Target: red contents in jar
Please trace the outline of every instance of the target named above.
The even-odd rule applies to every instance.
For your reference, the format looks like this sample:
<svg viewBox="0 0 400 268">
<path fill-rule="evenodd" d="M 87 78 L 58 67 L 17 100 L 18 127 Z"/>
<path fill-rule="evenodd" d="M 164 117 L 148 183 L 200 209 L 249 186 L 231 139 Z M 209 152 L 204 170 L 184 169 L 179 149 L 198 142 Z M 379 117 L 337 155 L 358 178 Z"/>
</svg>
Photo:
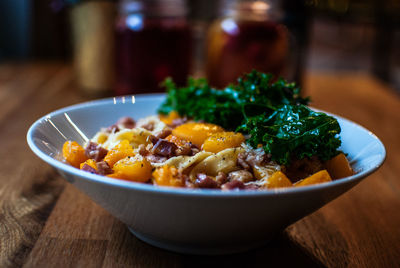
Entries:
<svg viewBox="0 0 400 268">
<path fill-rule="evenodd" d="M 192 42 L 191 32 L 188 24 L 186 20 L 181 18 L 146 18 L 137 14 L 133 14 L 120 18 L 117 23 L 116 36 L 116 78 L 115 93 L 118 95 L 144 93 L 159 92 L 163 91 L 159 84 L 167 77 L 172 77 L 179 86 L 183 86 L 186 82 L 190 70 Z"/>
<path fill-rule="evenodd" d="M 218 22 L 212 26 L 209 32 L 208 41 L 207 62 L 206 71 L 207 77 L 211 85 L 216 87 L 221 88 L 226 86 L 244 73 L 249 72 L 253 69 L 264 72 L 272 73 L 281 76 L 286 66 L 288 50 L 288 34 L 287 29 L 283 25 L 270 21 L 237 21 L 232 18 L 227 18 Z"/>
</svg>

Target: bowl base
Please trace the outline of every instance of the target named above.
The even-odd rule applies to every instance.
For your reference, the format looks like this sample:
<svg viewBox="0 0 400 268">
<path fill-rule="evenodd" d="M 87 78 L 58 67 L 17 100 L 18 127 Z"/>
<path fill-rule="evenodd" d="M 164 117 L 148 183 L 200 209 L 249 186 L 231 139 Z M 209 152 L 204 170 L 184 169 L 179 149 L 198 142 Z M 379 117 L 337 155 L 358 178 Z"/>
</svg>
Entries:
<svg viewBox="0 0 400 268">
<path fill-rule="evenodd" d="M 223 255 L 239 253 L 245 252 L 254 249 L 261 247 L 267 244 L 270 240 L 259 241 L 255 243 L 251 243 L 241 244 L 243 243 L 235 244 L 231 244 L 221 247 L 207 246 L 185 245 L 187 244 L 173 242 L 155 238 L 151 236 L 138 232 L 134 230 L 128 226 L 129 231 L 139 239 L 146 243 L 159 248 L 177 253 L 197 255 Z"/>
</svg>

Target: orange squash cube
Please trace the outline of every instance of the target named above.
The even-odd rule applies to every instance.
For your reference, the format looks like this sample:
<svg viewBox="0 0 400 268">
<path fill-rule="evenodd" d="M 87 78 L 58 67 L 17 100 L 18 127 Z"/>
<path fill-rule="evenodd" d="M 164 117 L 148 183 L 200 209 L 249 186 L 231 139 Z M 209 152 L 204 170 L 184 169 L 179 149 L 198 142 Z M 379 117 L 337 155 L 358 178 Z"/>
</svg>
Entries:
<svg viewBox="0 0 400 268">
<path fill-rule="evenodd" d="M 325 167 L 333 179 L 338 179 L 350 176 L 354 174 L 354 173 L 346 157 L 343 153 L 341 153 L 329 160 L 324 163 Z"/>
<path fill-rule="evenodd" d="M 245 140 L 244 136 L 240 133 L 230 132 L 220 132 L 211 135 L 205 140 L 202 146 L 202 149 L 209 152 L 216 153 L 228 148 L 232 148 L 239 147 L 241 143 L 245 141 Z"/>
<path fill-rule="evenodd" d="M 150 162 L 145 158 L 140 155 L 133 157 L 129 156 L 122 159 L 118 161 L 114 164 L 113 169 L 114 173 L 109 175 L 110 177 L 127 180 L 139 182 L 147 182 L 151 178 L 152 168 Z"/>
<path fill-rule="evenodd" d="M 128 140 L 122 140 L 119 144 L 115 146 L 112 150 L 108 151 L 108 152 L 104 158 L 104 161 L 108 163 L 108 165 L 112 168 L 116 162 L 126 157 L 130 156 L 134 156 L 134 154 L 132 146 L 130 145 Z"/>
<path fill-rule="evenodd" d="M 172 135 L 176 136 L 184 140 L 187 140 L 191 142 L 195 145 L 200 148 L 206 139 L 213 134 L 224 131 L 224 129 L 218 125 L 207 123 L 202 123 L 190 122 L 181 125 L 172 130 Z"/>
<path fill-rule="evenodd" d="M 75 141 L 67 141 L 63 144 L 62 153 L 64 158 L 68 163 L 77 168 L 79 168 L 81 163 L 87 160 L 88 159 L 86 155 L 85 154 L 85 149 Z"/>
<path fill-rule="evenodd" d="M 304 186 L 328 182 L 332 181 L 332 180 L 327 170 L 321 170 L 306 178 L 294 184 L 296 185 L 293 186 Z"/>
<path fill-rule="evenodd" d="M 269 189 L 276 188 L 291 187 L 292 185 L 292 183 L 283 172 L 279 171 L 276 171 L 268 178 L 266 183 L 264 187 L 266 186 Z"/>
<path fill-rule="evenodd" d="M 183 180 L 179 177 L 179 173 L 177 169 L 176 168 L 172 166 L 164 165 L 164 166 L 157 168 L 152 174 L 155 184 L 162 186 L 166 186 L 179 187 L 183 186 L 184 184 Z"/>
</svg>

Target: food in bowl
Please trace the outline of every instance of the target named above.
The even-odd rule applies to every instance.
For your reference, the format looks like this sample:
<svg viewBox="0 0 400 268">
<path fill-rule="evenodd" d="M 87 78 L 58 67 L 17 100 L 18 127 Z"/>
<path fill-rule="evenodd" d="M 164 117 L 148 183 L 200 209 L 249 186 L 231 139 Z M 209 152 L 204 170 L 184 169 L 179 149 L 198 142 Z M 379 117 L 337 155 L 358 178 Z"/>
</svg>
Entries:
<svg viewBox="0 0 400 268">
<path fill-rule="evenodd" d="M 100 130 L 84 147 L 73 141 L 65 142 L 62 150 L 64 159 L 73 166 L 89 172 L 119 179 L 164 186 L 234 190 L 238 189 L 251 190 L 302 186 L 326 182 L 352 175 L 353 171 L 344 153 L 339 151 L 340 141 L 340 127 L 336 119 L 324 113 L 314 111 L 306 106 L 309 99 L 300 97 L 300 90 L 295 84 L 279 79 L 274 82 L 271 75 L 254 71 L 238 79 L 238 83 L 221 90 L 211 89 L 204 79 L 190 79 L 187 88 L 177 88 L 170 79 L 165 82 L 168 92 L 167 100 L 159 107 L 159 115 L 150 116 L 136 121 L 129 117 L 120 118 L 115 124 Z"/>
<path fill-rule="evenodd" d="M 35 154 L 58 171 L 68 182 L 81 191 L 127 226 L 132 233 L 140 239 L 152 245 L 176 252 L 194 254 L 224 254 L 242 252 L 262 246 L 289 225 L 311 213 L 352 188 L 378 169 L 382 164 L 386 155 L 384 145 L 372 132 L 353 122 L 339 116 L 335 116 L 341 127 L 340 136 L 342 143 L 338 149 L 346 153 L 355 174 L 349 177 L 306 187 L 292 187 L 252 191 L 248 190 L 234 191 L 208 190 L 177 187 L 159 187 L 146 183 L 137 183 L 84 172 L 70 165 L 60 162 L 61 150 L 66 139 L 74 140 L 83 146 L 103 126 L 112 125 L 117 119 L 127 115 L 142 118 L 156 114 L 158 108 L 165 100 L 165 94 L 154 94 L 112 98 L 88 102 L 66 107 L 43 116 L 32 125 L 27 134 L 28 144 Z M 200 106 L 208 109 L 212 106 L 202 102 Z M 277 160 L 280 155 L 279 151 L 275 154 L 270 156 Z M 183 115 L 181 107 L 172 109 Z M 211 110 L 205 110 L 204 116 L 211 113 Z M 223 126 L 228 132 L 234 129 Z M 232 122 L 239 125 L 243 122 Z M 214 98 L 210 96 L 210 104 Z M 198 122 L 203 119 L 193 119 Z"/>
</svg>

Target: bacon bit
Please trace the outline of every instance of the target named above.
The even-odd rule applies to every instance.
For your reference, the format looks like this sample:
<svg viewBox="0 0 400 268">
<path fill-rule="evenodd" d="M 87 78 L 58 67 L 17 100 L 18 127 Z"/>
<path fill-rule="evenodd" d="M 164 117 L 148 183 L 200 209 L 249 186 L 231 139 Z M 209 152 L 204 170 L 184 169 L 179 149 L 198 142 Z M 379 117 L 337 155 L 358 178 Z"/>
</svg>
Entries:
<svg viewBox="0 0 400 268">
<path fill-rule="evenodd" d="M 221 188 L 222 190 L 226 190 L 243 189 L 245 188 L 245 186 L 243 182 L 237 180 L 233 180 L 233 181 L 228 182 L 222 185 Z"/>
<path fill-rule="evenodd" d="M 157 133 L 156 136 L 158 138 L 164 139 L 172 133 L 172 130 L 168 128 L 166 128 L 162 130 Z"/>
<path fill-rule="evenodd" d="M 153 147 L 151 151 L 154 155 L 155 154 L 167 157 L 171 157 L 175 155 L 175 151 L 179 148 L 173 143 L 163 139 L 159 139 L 155 145 Z"/>
<path fill-rule="evenodd" d="M 117 122 L 117 125 L 121 125 L 126 128 L 131 129 L 133 129 L 135 127 L 136 123 L 134 119 L 130 117 L 124 117 L 120 118 Z"/>
<path fill-rule="evenodd" d="M 93 159 L 97 162 L 103 160 L 106 155 L 108 151 L 108 150 L 93 142 L 89 142 L 89 143 L 85 149 L 85 154 L 88 158 Z"/>
<path fill-rule="evenodd" d="M 139 126 L 147 130 L 152 131 L 154 130 L 154 122 L 149 122 L 143 125 L 141 125 Z"/>
<path fill-rule="evenodd" d="M 138 151 L 140 155 L 145 156 L 149 154 L 149 151 L 147 150 L 145 145 L 144 144 L 140 144 L 138 147 Z"/>
<path fill-rule="evenodd" d="M 112 125 L 108 127 L 107 127 L 105 131 L 108 133 L 115 133 L 121 130 L 119 128 L 116 124 L 114 124 Z"/>
<path fill-rule="evenodd" d="M 161 139 L 153 135 L 149 135 L 151 136 L 148 136 L 147 140 L 148 138 L 148 142 L 149 141 L 154 145 Z"/>
<path fill-rule="evenodd" d="M 192 153 L 192 149 L 190 147 L 186 146 L 178 146 L 177 151 L 176 149 L 175 153 L 177 156 L 184 155 L 191 155 Z"/>
<path fill-rule="evenodd" d="M 107 162 L 103 161 L 99 161 L 101 162 L 97 162 L 96 164 L 98 172 L 98 174 L 105 175 L 113 173 L 112 169 L 110 167 Z"/>
<path fill-rule="evenodd" d="M 219 188 L 218 185 L 218 183 L 210 177 L 203 173 L 199 173 L 198 175 L 197 173 L 196 179 L 194 184 L 199 188 L 207 188 L 211 189 L 215 188 Z"/>
<path fill-rule="evenodd" d="M 219 172 L 217 176 L 216 175 L 216 180 L 219 185 L 221 185 L 227 182 L 228 180 L 228 179 L 225 173 L 223 172 Z"/>
<path fill-rule="evenodd" d="M 100 174 L 95 170 L 97 169 L 95 169 L 89 165 L 88 164 L 84 164 L 81 169 L 81 170 L 92 173 L 93 174 Z"/>
</svg>

